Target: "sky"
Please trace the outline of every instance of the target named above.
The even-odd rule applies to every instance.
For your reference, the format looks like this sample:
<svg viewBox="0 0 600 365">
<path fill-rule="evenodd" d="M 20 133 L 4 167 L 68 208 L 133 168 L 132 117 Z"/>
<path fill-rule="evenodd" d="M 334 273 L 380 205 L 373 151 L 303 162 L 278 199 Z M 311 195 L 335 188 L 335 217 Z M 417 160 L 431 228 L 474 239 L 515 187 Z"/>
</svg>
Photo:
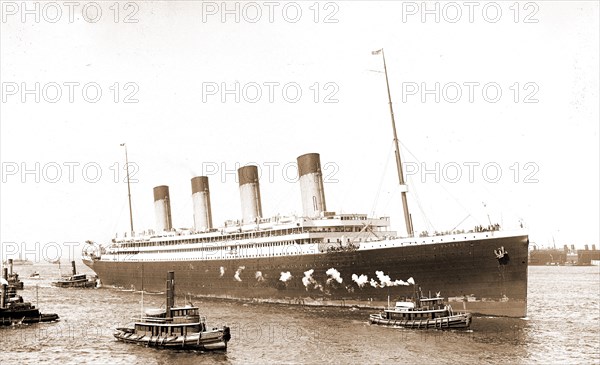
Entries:
<svg viewBox="0 0 600 365">
<path fill-rule="evenodd" d="M 129 229 L 124 146 L 126 142 L 130 166 L 134 229 L 140 231 L 154 227 L 153 186 L 169 185 L 174 227 L 183 228 L 193 226 L 190 178 L 203 174 L 209 176 L 214 226 L 242 217 L 235 168 L 248 164 L 260 166 L 263 216 L 301 214 L 300 193 L 293 164 L 301 154 L 320 152 L 328 211 L 391 217 L 392 228 L 402 232 L 403 218 L 393 152 L 392 133 L 382 57 L 371 52 L 384 49 L 415 231 L 444 231 L 498 223 L 511 230 L 523 223 L 537 247 L 599 245 L 599 9 L 597 2 L 552 1 L 522 2 L 430 2 L 385 1 L 289 2 L 217 2 L 203 1 L 121 2 L 80 2 L 70 7 L 61 2 L 30 2 L 25 10 L 21 2 L 2 1 L 0 32 L 0 158 L 2 165 L 0 232 L 4 256 L 49 245 L 68 246 L 91 240 L 103 243 Z"/>
</svg>

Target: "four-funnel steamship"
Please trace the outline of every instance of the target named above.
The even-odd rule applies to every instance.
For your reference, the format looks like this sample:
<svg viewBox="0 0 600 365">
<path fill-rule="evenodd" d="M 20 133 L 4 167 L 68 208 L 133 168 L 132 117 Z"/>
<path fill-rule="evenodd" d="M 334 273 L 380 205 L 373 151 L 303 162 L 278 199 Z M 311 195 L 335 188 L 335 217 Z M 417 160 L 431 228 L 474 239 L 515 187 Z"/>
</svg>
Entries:
<svg viewBox="0 0 600 365">
<path fill-rule="evenodd" d="M 297 158 L 303 212 L 302 216 L 276 217 L 266 218 L 262 213 L 257 166 L 245 166 L 238 170 L 243 219 L 214 229 L 212 222 L 208 177 L 196 176 L 191 180 L 194 209 L 194 230 L 173 230 L 171 220 L 169 192 L 167 185 L 154 188 L 154 197 L 157 231 L 135 236 L 130 204 L 131 235 L 100 247 L 91 246 L 84 263 L 94 270 L 103 284 L 149 291 L 161 291 L 163 284 L 162 273 L 175 270 L 181 291 L 196 295 L 304 304 L 382 307 L 391 299 L 410 295 L 413 291 L 405 280 L 412 277 L 424 287 L 439 288 L 448 296 L 448 302 L 458 302 L 471 313 L 518 317 L 526 316 L 527 299 L 528 235 L 522 231 L 511 232 L 500 231 L 498 225 L 434 236 L 414 237 L 412 223 L 409 213 L 399 147 L 383 49 L 372 54 L 382 54 L 392 123 L 396 159 L 407 237 L 403 238 L 391 231 L 389 217 L 369 217 L 365 214 L 338 214 L 327 210 L 319 155 L 313 152 Z"/>
<path fill-rule="evenodd" d="M 426 287 L 442 287 L 450 302 L 457 301 L 472 313 L 520 317 L 526 315 L 528 236 L 522 232 L 506 232 L 498 230 L 480 230 L 451 235 L 401 238 L 389 230 L 390 222 L 387 217 L 369 217 L 364 214 L 338 214 L 327 211 L 319 155 L 312 152 L 298 157 L 303 216 L 263 218 L 257 166 L 245 166 L 238 170 L 243 220 L 238 222 L 228 222 L 222 228 L 213 228 L 208 178 L 202 175 L 191 180 L 195 226 L 193 230 L 173 230 L 171 222 L 169 191 L 167 185 L 153 188 L 157 231 L 113 240 L 111 244 L 89 251 L 83 262 L 94 270 L 103 284 L 148 291 L 162 291 L 164 271 L 175 271 L 179 279 L 179 289 L 194 295 L 322 305 L 354 305 L 374 307 L 386 305 L 389 298 L 411 294 L 413 290 L 402 279 L 413 277 Z"/>
</svg>

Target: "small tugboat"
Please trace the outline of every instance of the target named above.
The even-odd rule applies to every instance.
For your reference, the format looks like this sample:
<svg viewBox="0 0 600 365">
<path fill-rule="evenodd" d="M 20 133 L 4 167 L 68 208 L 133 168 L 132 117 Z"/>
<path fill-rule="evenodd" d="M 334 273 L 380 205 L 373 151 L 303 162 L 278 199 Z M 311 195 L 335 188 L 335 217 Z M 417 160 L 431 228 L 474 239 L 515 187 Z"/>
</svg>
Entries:
<svg viewBox="0 0 600 365">
<path fill-rule="evenodd" d="M 174 272 L 169 270 L 168 275 L 166 297 L 166 309 L 158 309 L 146 310 L 144 314 L 134 320 L 130 327 L 117 328 L 113 336 L 122 342 L 133 343 L 152 347 L 181 349 L 210 350 L 227 350 L 227 344 L 231 337 L 229 327 L 207 329 L 204 317 L 199 317 L 199 307 L 187 305 L 183 307 L 176 307 L 174 295 Z"/>
<path fill-rule="evenodd" d="M 49 322 L 58 320 L 59 316 L 56 314 L 42 314 L 35 306 L 28 302 L 24 302 L 22 297 L 16 294 L 16 290 L 13 288 L 9 288 L 8 283 L 4 278 L 0 278 L 1 289 L 0 300 L 0 325 L 31 324 L 29 323 Z M 6 269 L 4 269 L 4 273 L 6 274 Z"/>
<path fill-rule="evenodd" d="M 39 279 L 40 277 L 40 273 L 36 271 L 32 273 L 31 273 L 29 277 L 30 278 L 35 279 Z"/>
<path fill-rule="evenodd" d="M 8 286 L 13 288 L 17 290 L 21 290 L 25 287 L 24 286 L 23 282 L 19 279 L 19 275 L 13 271 L 13 259 L 8 259 L 8 273 L 6 277 L 4 277 L 7 282 L 8 282 Z"/>
<path fill-rule="evenodd" d="M 370 315 L 369 320 L 370 324 L 374 324 L 388 326 L 426 329 L 430 328 L 437 329 L 465 329 L 469 328 L 472 321 L 472 314 L 464 312 L 455 312 L 450 305 L 444 304 L 444 298 L 437 296 L 432 298 L 422 297 L 420 292 L 420 288 L 415 290 L 416 301 L 396 302 L 395 308 L 391 309 L 385 309 L 380 313 Z"/>
<path fill-rule="evenodd" d="M 97 286 L 97 280 L 94 278 L 88 278 L 86 274 L 77 274 L 75 261 L 71 261 L 72 269 L 72 275 L 62 278 L 57 281 L 50 283 L 54 286 L 62 288 L 93 288 Z"/>
</svg>

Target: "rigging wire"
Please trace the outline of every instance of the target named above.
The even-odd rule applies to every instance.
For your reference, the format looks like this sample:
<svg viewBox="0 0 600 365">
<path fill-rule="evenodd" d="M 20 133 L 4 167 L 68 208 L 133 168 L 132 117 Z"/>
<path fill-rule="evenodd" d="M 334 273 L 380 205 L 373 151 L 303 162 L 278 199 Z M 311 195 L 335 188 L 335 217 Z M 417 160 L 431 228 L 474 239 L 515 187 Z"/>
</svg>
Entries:
<svg viewBox="0 0 600 365">
<path fill-rule="evenodd" d="M 471 214 L 468 214 L 463 220 L 450 230 L 453 231 L 458 227 L 465 221 L 470 217 L 471 217 Z"/>
<path fill-rule="evenodd" d="M 418 195 L 416 187 L 417 185 L 413 183 L 412 177 L 409 176 L 408 179 L 410 183 L 412 194 L 413 192 L 414 198 L 414 199 L 417 203 L 418 207 L 425 222 L 426 228 L 428 230 L 435 231 L 435 228 L 433 224 L 430 220 L 426 213 L 426 212 L 421 203 L 421 201 Z"/>
<path fill-rule="evenodd" d="M 471 216 L 471 214 L 469 210 L 442 184 L 439 184 L 442 188 L 459 206 L 467 213 Z M 404 149 L 410 154 L 417 163 L 422 164 L 422 162 L 417 158 L 415 154 L 412 153 L 410 149 L 408 149 L 406 145 L 399 140 L 399 142 Z M 474 217 L 473 217 L 479 225 L 480 222 Z M 460 225 L 462 222 L 458 224 Z"/>
<path fill-rule="evenodd" d="M 391 156 L 394 146 L 393 142 L 391 143 L 390 144 L 390 151 L 388 152 L 386 161 L 383 170 L 382 177 L 381 175 L 379 186 L 374 199 L 373 204 L 371 211 L 373 216 L 375 216 L 375 213 L 376 207 L 378 203 L 382 188 L 385 177 L 388 167 Z"/>
<path fill-rule="evenodd" d="M 395 198 L 399 190 L 400 189 L 393 189 L 391 194 L 389 198 L 389 200 L 388 198 L 385 205 L 383 211 L 386 212 L 391 202 L 395 201 Z"/>
</svg>

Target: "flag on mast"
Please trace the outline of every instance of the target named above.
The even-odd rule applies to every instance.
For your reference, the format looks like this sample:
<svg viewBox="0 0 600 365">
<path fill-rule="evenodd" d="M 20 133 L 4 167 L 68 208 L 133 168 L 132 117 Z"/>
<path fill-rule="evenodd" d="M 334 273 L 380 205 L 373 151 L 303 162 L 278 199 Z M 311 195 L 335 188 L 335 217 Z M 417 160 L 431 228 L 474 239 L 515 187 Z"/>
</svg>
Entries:
<svg viewBox="0 0 600 365">
<path fill-rule="evenodd" d="M 372 55 L 377 55 L 381 53 L 383 49 L 379 49 L 379 50 L 372 51 Z"/>
</svg>

